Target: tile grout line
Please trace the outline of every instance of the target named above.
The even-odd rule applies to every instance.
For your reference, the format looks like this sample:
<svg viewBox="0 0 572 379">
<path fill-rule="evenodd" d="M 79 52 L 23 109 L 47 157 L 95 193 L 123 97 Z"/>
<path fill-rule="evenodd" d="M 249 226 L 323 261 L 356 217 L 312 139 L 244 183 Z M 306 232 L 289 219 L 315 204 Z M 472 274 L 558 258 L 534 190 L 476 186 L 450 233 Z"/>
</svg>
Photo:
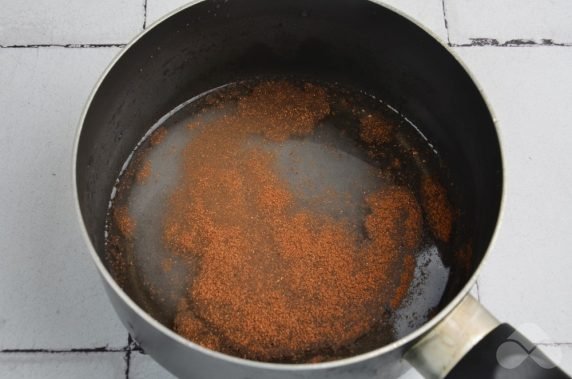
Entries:
<svg viewBox="0 0 572 379">
<path fill-rule="evenodd" d="M 123 358 L 125 362 L 125 379 L 129 379 L 131 361 L 131 357 L 132 347 L 133 341 L 131 336 L 128 332 L 127 346 L 126 344 L 124 358 Z"/>
<path fill-rule="evenodd" d="M 503 43 L 500 43 L 499 40 L 492 38 L 470 38 L 471 42 L 467 43 L 462 43 L 458 44 L 454 43 L 449 45 L 452 47 L 479 47 L 483 46 L 496 47 L 572 47 L 572 43 L 562 42 L 556 42 L 551 39 L 541 39 L 538 41 L 531 39 L 512 39 L 507 41 Z"/>
<path fill-rule="evenodd" d="M 28 44 L 0 45 L 0 48 L 6 48 L 4 49 L 15 48 L 48 48 L 52 47 L 67 48 L 110 48 L 117 47 L 122 48 L 126 46 L 126 44 L 120 43 L 110 43 L 106 44 Z"/>
<path fill-rule="evenodd" d="M 133 352 L 138 352 L 142 354 L 145 354 L 143 350 L 137 343 L 129 333 L 128 332 L 127 346 L 124 348 L 125 354 L 123 358 L 125 362 L 126 365 L 125 370 L 125 379 L 129 379 L 130 375 L 131 363 L 131 356 Z"/>
<path fill-rule="evenodd" d="M 144 12 L 143 29 L 144 31 L 147 27 L 147 1 L 149 0 L 143 0 L 143 10 Z"/>
<path fill-rule="evenodd" d="M 129 345 L 128 345 L 131 351 L 139 352 L 143 354 L 145 354 L 144 350 L 140 347 L 133 337 L 129 334 L 128 335 L 128 341 Z"/>
<path fill-rule="evenodd" d="M 0 350 L 0 354 L 32 354 L 36 353 L 51 354 L 59 354 L 88 353 L 117 353 L 126 351 L 126 347 L 120 348 L 109 348 L 106 346 L 103 347 L 87 348 L 56 349 L 47 349 L 43 348 L 31 349 L 4 349 Z"/>
<path fill-rule="evenodd" d="M 125 354 L 124 358 L 125 364 L 125 370 L 124 375 L 125 373 L 125 379 L 129 379 L 130 378 L 130 374 L 131 356 L 131 351 L 132 350 L 128 349 Z"/>
<path fill-rule="evenodd" d="M 502 43 L 498 40 L 493 38 L 470 38 L 471 42 L 467 43 L 450 43 L 448 24 L 444 11 L 445 25 L 447 32 L 447 39 L 449 47 L 538 47 L 572 47 L 572 42 L 557 42 L 550 39 L 541 39 L 537 41 L 530 39 L 513 39 Z M 0 45 L 0 49 L 23 48 L 50 48 L 54 47 L 75 49 L 90 48 L 123 48 L 128 45 L 125 43 L 95 43 L 67 44 L 54 43 L 52 44 L 22 44 Z M 144 20 L 143 29 L 147 28 L 146 21 L 146 8 L 147 0 L 144 1 Z M 445 0 L 441 0 L 444 7 Z"/>
<path fill-rule="evenodd" d="M 542 346 L 568 346 L 572 348 L 572 343 L 568 342 L 557 342 L 545 343 L 541 342 L 539 343 L 535 343 L 535 345 Z"/>
<path fill-rule="evenodd" d="M 447 15 L 446 10 L 445 0 L 443 0 L 441 1 L 442 5 L 442 10 L 445 27 L 446 31 L 447 43 L 450 47 L 451 45 L 450 35 L 449 31 Z"/>
</svg>

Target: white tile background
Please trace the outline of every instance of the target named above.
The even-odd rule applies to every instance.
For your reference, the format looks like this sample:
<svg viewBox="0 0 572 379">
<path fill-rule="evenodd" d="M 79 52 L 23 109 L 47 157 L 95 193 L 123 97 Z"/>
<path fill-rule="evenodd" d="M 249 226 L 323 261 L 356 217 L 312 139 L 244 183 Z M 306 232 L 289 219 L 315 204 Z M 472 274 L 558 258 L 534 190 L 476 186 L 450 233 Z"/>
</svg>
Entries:
<svg viewBox="0 0 572 379">
<path fill-rule="evenodd" d="M 0 197 L 0 378 L 172 378 L 159 366 L 139 351 L 126 352 L 128 337 L 108 303 L 95 270 L 87 254 L 73 217 L 70 169 L 73 137 L 83 104 L 101 72 L 120 48 L 145 27 L 166 13 L 184 4 L 186 0 L 35 0 L 0 0 L 0 171 L 2 175 Z M 572 84 L 572 1 L 566 0 L 390 0 L 386 2 L 421 22 L 444 41 L 448 41 L 478 79 L 498 116 L 505 156 L 507 193 L 504 217 L 496 245 L 478 283 L 478 298 L 499 317 L 518 326 L 530 322 L 542 328 L 550 338 L 535 340 L 572 374 L 572 231 L 572 172 L 570 163 Z M 420 376 L 411 370 L 403 378 L 414 379 Z"/>
<path fill-rule="evenodd" d="M 115 378 L 123 378 L 125 374 L 125 363 L 122 355 L 115 353 L 108 352 L 87 354 L 83 353 L 50 354 L 30 353 L 22 353 L 0 354 L 0 378 L 5 379 L 21 379 L 77 378 L 88 379 Z"/>
<path fill-rule="evenodd" d="M 445 10 L 448 21 L 450 40 L 453 44 L 470 44 L 473 40 L 484 39 L 491 39 L 496 41 L 500 44 L 511 43 L 510 41 L 519 40 L 534 41 L 541 44 L 543 40 L 550 40 L 545 43 L 551 43 L 572 45 L 572 2 L 568 0 L 445 0 Z"/>
<path fill-rule="evenodd" d="M 121 0 L 74 1 L 62 0 L 1 0 L 0 5 L 0 45 L 59 44 L 101 44 L 126 43 L 141 30 L 144 22 L 144 1 Z"/>
</svg>

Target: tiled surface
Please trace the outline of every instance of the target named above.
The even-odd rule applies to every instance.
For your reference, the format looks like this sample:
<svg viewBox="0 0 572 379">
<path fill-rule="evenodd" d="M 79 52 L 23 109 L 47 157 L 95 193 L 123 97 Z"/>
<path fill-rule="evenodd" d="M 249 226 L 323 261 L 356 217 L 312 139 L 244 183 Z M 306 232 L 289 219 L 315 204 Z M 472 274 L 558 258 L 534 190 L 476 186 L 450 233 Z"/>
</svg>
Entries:
<svg viewBox="0 0 572 379">
<path fill-rule="evenodd" d="M 494 108 L 500 124 L 505 162 L 506 196 L 505 212 L 497 242 L 481 276 L 479 288 L 482 302 L 501 318 L 517 325 L 526 322 L 539 324 L 555 342 L 572 342 L 572 303 L 570 299 L 572 259 L 572 235 L 569 222 L 572 211 L 572 193 L 569 188 L 572 183 L 572 172 L 568 158 L 572 141 L 571 119 L 568 110 L 572 101 L 572 74 L 568 73 L 572 63 L 572 48 L 545 47 L 527 48 L 507 48 L 479 47 L 475 48 L 460 48 L 456 50 L 477 77 Z M 501 277 L 505 284 L 499 285 Z"/>
<path fill-rule="evenodd" d="M 0 45 L 61 44 L 108 44 L 127 43 L 140 29 L 144 20 L 144 0 L 108 0 L 86 1 L 51 0 L 40 0 L 36 1 L 24 0 L 17 1 L 9 0 L 0 0 Z"/>
<path fill-rule="evenodd" d="M 0 191 L 0 247 L 0 378 L 173 378 L 147 356 L 127 348 L 127 335 L 108 303 L 77 229 L 72 209 L 69 158 L 78 117 L 92 85 L 118 48 L 100 46 L 124 44 L 145 26 L 186 1 L 172 0 L 103 0 L 98 2 L 53 0 L 28 1 L 0 0 L 0 171 L 4 175 Z M 402 10 L 454 45 L 471 45 L 454 48 L 478 78 L 497 113 L 504 144 L 507 186 L 505 212 L 497 243 L 473 293 L 501 319 L 519 325 L 534 323 L 545 332 L 545 336 L 531 335 L 565 369 L 572 373 L 572 305 L 569 290 L 572 286 L 571 222 L 572 206 L 572 173 L 568 159 L 572 136 L 568 112 L 572 98 L 572 47 L 561 47 L 557 44 L 572 44 L 571 2 L 567 0 L 539 1 L 495 0 L 387 0 L 388 4 Z M 421 377 L 411 369 L 403 378 L 414 379 Z M 42 46 L 71 44 L 83 46 L 70 48 Z M 83 349 L 84 353 L 71 353 L 69 349 Z"/>
<path fill-rule="evenodd" d="M 507 43 L 549 43 L 572 44 L 572 1 L 567 0 L 453 0 L 444 0 L 451 42 L 455 44 L 464 44 L 479 43 L 479 40 L 488 39 L 493 40 L 482 43 L 490 43 L 496 41 L 500 44 Z"/>
<path fill-rule="evenodd" d="M 152 359 L 149 356 L 136 352 L 131 355 L 130 374 L 130 378 L 143 379 L 174 379 L 175 377 L 168 372 L 159 365 Z"/>
<path fill-rule="evenodd" d="M 147 0 L 147 25 L 149 25 L 168 13 L 188 3 L 188 0 Z"/>
<path fill-rule="evenodd" d="M 542 351 L 547 355 L 564 370 L 568 374 L 572 373 L 572 343 L 567 345 L 559 345 L 541 346 Z"/>
<path fill-rule="evenodd" d="M 31 348 L 64 348 L 124 345 L 127 337 L 112 311 L 80 235 L 74 214 L 71 181 L 71 161 L 73 140 L 81 110 L 96 79 L 112 57 L 119 51 L 115 48 L 69 49 L 56 47 L 28 49 L 0 49 L 0 106 L 2 117 L 0 132 L 0 156 L 2 179 L 0 190 L 0 238 L 2 249 L 0 284 L 0 349 Z"/>
<path fill-rule="evenodd" d="M 125 373 L 125 363 L 122 355 L 114 353 L 95 353 L 91 354 L 81 353 L 57 353 L 53 354 L 17 353 L 0 354 L 0 379 L 17 379 L 78 378 L 86 379 L 119 378 L 124 377 Z"/>
</svg>

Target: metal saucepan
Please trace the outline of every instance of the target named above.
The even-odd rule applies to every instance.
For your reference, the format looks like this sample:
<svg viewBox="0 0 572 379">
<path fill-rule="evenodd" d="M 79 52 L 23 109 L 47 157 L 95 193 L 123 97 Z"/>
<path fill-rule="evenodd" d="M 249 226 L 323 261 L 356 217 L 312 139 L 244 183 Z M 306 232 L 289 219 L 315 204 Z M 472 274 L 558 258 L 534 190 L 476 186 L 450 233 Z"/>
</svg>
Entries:
<svg viewBox="0 0 572 379">
<path fill-rule="evenodd" d="M 85 109 L 76 140 L 74 160 L 74 181 L 78 214 L 89 249 L 103 279 L 105 289 L 118 315 L 131 334 L 148 354 L 176 376 L 198 378 L 351 378 L 396 377 L 407 368 L 406 360 L 428 378 L 486 378 L 567 377 L 537 351 L 516 368 L 510 369 L 496 358 L 497 350 L 509 338 L 525 346 L 528 342 L 507 324 L 501 324 L 468 294 L 493 239 L 500 215 L 503 190 L 503 172 L 501 152 L 493 115 L 475 82 L 450 50 L 409 19 L 388 7 L 365 0 L 206 0 L 194 2 L 163 19 L 144 32 L 119 54 L 99 81 Z M 394 342 L 364 354 L 324 363 L 289 364 L 267 363 L 237 358 L 204 348 L 179 336 L 142 309 L 127 290 L 120 288 L 108 270 L 105 258 L 105 222 L 110 194 L 123 164 L 140 139 L 157 120 L 187 100 L 210 89 L 256 75 L 283 73 L 344 82 L 378 96 L 414 121 L 448 164 L 464 194 L 463 210 L 468 226 L 463 230 L 472 240 L 472 257 L 461 264 L 454 254 L 448 259 L 451 272 L 432 318 L 410 330 Z"/>
</svg>

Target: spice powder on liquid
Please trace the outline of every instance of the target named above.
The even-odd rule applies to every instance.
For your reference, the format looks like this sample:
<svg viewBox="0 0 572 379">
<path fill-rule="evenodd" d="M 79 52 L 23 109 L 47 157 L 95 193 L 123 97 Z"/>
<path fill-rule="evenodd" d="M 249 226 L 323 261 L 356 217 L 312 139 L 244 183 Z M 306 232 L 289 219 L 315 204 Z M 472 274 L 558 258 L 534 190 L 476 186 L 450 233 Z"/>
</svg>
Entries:
<svg viewBox="0 0 572 379">
<path fill-rule="evenodd" d="M 186 294 L 179 300 L 173 326 L 175 331 L 192 341 L 212 349 L 254 360 L 282 362 L 318 361 L 331 359 L 351 353 L 351 346 L 381 324 L 385 307 L 398 308 L 409 290 L 415 268 L 415 252 L 419 249 L 423 233 L 423 212 L 413 193 L 405 187 L 390 185 L 365 195 L 364 200 L 369 211 L 362 225 L 356 226 L 345 220 L 298 206 L 294 192 L 278 173 L 275 153 L 249 141 L 254 135 L 273 144 L 312 134 L 319 122 L 331 114 L 327 91 L 317 84 L 297 85 L 287 81 L 266 81 L 258 84 L 247 94 L 239 95 L 235 108 L 219 117 L 197 119 L 187 127 L 197 133 L 183 149 L 182 174 L 178 184 L 172 191 L 163 220 L 162 240 L 166 247 L 183 264 L 200 263 L 195 275 L 188 280 Z M 392 126 L 378 115 L 366 115 L 361 120 L 360 136 L 365 143 L 380 145 L 389 141 Z M 430 209 L 430 224 L 439 238 L 446 240 L 450 233 L 450 213 Z M 131 234 L 134 225 L 119 208 L 115 217 L 123 234 Z M 425 183 L 425 199 L 444 201 L 439 189 L 432 183 Z M 209 100 L 210 107 L 222 106 L 227 99 L 214 97 Z M 153 137 L 152 146 L 161 143 L 165 130 Z M 142 183 L 148 175 L 144 171 L 139 174 Z M 163 265 L 170 272 L 172 260 Z"/>
<path fill-rule="evenodd" d="M 389 277 L 395 272 L 401 272 L 405 257 L 417 248 L 421 234 L 421 212 L 415 198 L 405 189 L 394 187 L 371 195 L 366 200 L 371 210 L 365 221 L 368 241 L 361 241 L 355 229 L 343 221 L 295 207 L 294 196 L 275 170 L 273 154 L 260 148 L 248 147 L 245 142 L 249 135 L 257 134 L 271 141 L 282 141 L 311 133 L 319 121 L 328 115 L 329 107 L 325 90 L 318 86 L 307 84 L 300 88 L 288 82 L 266 82 L 255 87 L 251 93 L 239 99 L 236 111 L 205 125 L 190 125 L 204 128 L 184 150 L 183 179 L 171 198 L 164 224 L 164 241 L 171 250 L 182 256 L 193 255 L 200 257 L 200 270 L 189 285 L 188 296 L 181 300 L 174 325 L 175 330 L 191 340 L 216 350 L 229 345 L 242 357 L 266 361 L 300 359 L 309 351 L 335 351 L 355 341 L 373 328 L 384 305 L 396 292 L 396 284 Z M 400 298 L 389 301 L 396 306 Z"/>
</svg>

